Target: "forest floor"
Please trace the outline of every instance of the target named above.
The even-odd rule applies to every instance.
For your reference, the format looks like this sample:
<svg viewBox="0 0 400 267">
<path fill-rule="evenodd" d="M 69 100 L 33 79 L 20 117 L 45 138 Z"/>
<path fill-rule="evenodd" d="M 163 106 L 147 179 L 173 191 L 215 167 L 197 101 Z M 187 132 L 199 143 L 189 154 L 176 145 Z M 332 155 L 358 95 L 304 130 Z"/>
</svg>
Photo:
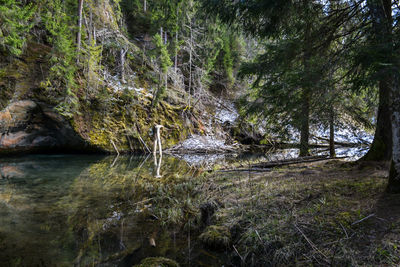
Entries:
<svg viewBox="0 0 400 267">
<path fill-rule="evenodd" d="M 320 162 L 292 165 L 273 169 L 269 172 L 216 172 L 208 177 L 208 182 L 202 185 L 201 192 L 207 196 L 208 200 L 219 207 L 213 216 L 211 225 L 200 238 L 210 246 L 225 245 L 225 253 L 230 255 L 230 264 L 237 266 L 285 266 L 289 265 L 312 266 L 400 266 L 400 195 L 393 195 L 385 193 L 387 181 L 387 164 L 366 162 L 360 163 L 330 160 Z"/>
</svg>

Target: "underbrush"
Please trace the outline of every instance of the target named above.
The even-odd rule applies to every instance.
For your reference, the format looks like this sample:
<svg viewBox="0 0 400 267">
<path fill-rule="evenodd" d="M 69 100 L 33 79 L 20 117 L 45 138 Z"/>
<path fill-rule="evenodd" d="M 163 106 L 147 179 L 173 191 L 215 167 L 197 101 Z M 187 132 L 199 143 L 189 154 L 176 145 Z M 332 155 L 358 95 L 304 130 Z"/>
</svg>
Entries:
<svg viewBox="0 0 400 267">
<path fill-rule="evenodd" d="M 286 266 L 291 265 L 310 266 L 375 266 L 379 265 L 396 266 L 400 263 L 400 208 L 398 196 L 384 194 L 387 179 L 384 179 L 387 174 L 380 166 L 374 164 L 361 168 L 353 164 L 344 164 L 340 161 L 291 166 L 277 169 L 267 173 L 242 172 L 216 173 L 211 176 L 207 186 L 202 186 L 203 193 L 207 198 L 222 204 L 213 217 L 213 224 L 230 229 L 232 239 L 226 252 L 230 254 L 230 264 L 236 266 Z"/>
</svg>

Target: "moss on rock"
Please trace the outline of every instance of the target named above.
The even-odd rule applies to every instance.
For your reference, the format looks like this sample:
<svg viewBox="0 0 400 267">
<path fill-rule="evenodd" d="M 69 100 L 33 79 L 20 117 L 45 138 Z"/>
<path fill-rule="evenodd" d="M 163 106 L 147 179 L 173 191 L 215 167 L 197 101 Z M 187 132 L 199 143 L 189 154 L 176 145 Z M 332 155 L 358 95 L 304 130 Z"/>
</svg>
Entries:
<svg viewBox="0 0 400 267">
<path fill-rule="evenodd" d="M 167 258 L 161 257 L 151 257 L 143 259 L 139 265 L 134 265 L 134 267 L 179 267 L 179 264 L 173 260 Z"/>
<path fill-rule="evenodd" d="M 81 114 L 74 117 L 72 124 L 77 132 L 92 144 L 110 152 L 115 152 L 111 139 L 115 144 L 120 152 L 137 151 L 145 151 L 142 139 L 151 150 L 154 138 L 153 127 L 159 123 L 165 127 L 161 132 L 161 136 L 163 148 L 168 148 L 187 138 L 189 134 L 195 126 L 191 125 L 188 127 L 184 122 L 181 112 L 182 108 L 178 106 L 171 105 L 165 102 L 161 102 L 156 109 L 151 109 L 151 105 L 145 105 L 137 103 L 135 99 L 120 96 L 120 102 L 115 102 L 104 108 L 89 106 L 82 107 Z"/>
<path fill-rule="evenodd" d="M 210 225 L 212 226 L 208 226 L 205 230 L 199 237 L 202 243 L 208 247 L 216 249 L 223 249 L 229 246 L 229 245 L 231 241 L 231 236 L 230 232 L 228 228 L 224 226 Z"/>
</svg>

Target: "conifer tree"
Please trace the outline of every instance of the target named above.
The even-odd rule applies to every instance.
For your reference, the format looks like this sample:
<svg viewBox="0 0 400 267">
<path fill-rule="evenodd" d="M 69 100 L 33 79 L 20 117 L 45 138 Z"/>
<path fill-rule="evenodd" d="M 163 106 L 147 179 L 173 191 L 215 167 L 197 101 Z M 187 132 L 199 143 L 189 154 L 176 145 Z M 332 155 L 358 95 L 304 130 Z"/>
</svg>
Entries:
<svg viewBox="0 0 400 267">
<path fill-rule="evenodd" d="M 33 19 L 36 8 L 32 3 L 25 5 L 14 0 L 0 0 L 0 49 L 4 50 L 15 56 L 19 56 L 23 51 L 26 44 L 26 38 L 29 31 L 32 28 L 34 24 L 32 20 Z"/>
</svg>

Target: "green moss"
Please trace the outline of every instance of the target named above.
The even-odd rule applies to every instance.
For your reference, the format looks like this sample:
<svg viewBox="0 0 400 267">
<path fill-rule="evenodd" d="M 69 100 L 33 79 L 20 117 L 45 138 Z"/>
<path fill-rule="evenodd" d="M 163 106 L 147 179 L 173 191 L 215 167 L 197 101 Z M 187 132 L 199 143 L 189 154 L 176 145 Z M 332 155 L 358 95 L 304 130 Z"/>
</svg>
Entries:
<svg viewBox="0 0 400 267">
<path fill-rule="evenodd" d="M 228 247 L 231 241 L 231 236 L 230 232 L 228 228 L 224 226 L 223 226 L 212 225 L 207 227 L 203 233 L 199 236 L 199 238 L 206 246 L 217 249 L 222 249 Z"/>
<path fill-rule="evenodd" d="M 77 116 L 72 123 L 75 129 L 82 134 L 86 132 L 87 138 L 90 143 L 110 152 L 115 151 L 112 145 L 111 140 L 115 143 L 120 152 L 131 150 L 130 145 L 127 139 L 129 137 L 132 146 L 134 150 L 139 151 L 145 149 L 140 139 L 141 138 L 151 150 L 154 138 L 153 131 L 153 127 L 159 123 L 165 127 L 161 131 L 161 136 L 163 148 L 168 148 L 187 138 L 191 130 L 190 127 L 185 126 L 182 118 L 180 114 L 181 107 L 171 105 L 163 101 L 156 109 L 150 111 L 150 100 L 147 105 L 139 104 L 131 104 L 134 97 L 127 92 L 117 97 L 124 103 L 112 103 L 107 108 L 106 116 L 104 111 L 94 107 L 83 107 L 81 113 L 86 115 Z M 81 116 L 89 116 L 85 119 Z M 139 103 L 144 103 L 141 99 Z"/>
<path fill-rule="evenodd" d="M 167 258 L 161 257 L 151 257 L 143 259 L 139 265 L 134 265 L 134 267 L 178 267 L 179 265 L 178 263 L 173 260 Z"/>
</svg>

